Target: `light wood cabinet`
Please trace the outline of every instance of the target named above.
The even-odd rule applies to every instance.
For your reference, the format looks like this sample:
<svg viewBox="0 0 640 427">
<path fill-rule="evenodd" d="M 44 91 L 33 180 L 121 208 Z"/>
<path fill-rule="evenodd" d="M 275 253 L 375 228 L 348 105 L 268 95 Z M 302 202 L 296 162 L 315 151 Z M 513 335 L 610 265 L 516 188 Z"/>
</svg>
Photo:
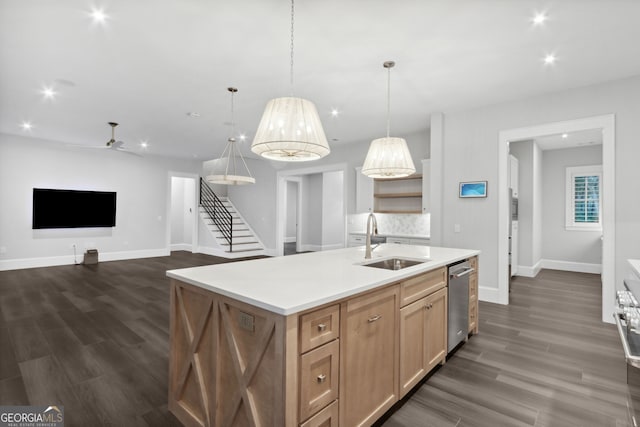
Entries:
<svg viewBox="0 0 640 427">
<path fill-rule="evenodd" d="M 300 351 L 303 353 L 338 338 L 339 334 L 339 304 L 328 307 L 305 314 L 300 317 L 300 325 L 299 329 L 300 339 Z"/>
<path fill-rule="evenodd" d="M 336 401 L 302 424 L 301 423 L 301 427 L 339 427 L 338 411 L 339 409 L 338 402 Z"/>
<path fill-rule="evenodd" d="M 478 325 L 478 307 L 479 303 L 478 294 L 478 261 L 477 257 L 474 257 L 469 260 L 471 266 L 475 271 L 469 275 L 469 333 L 477 334 L 479 330 Z"/>
<path fill-rule="evenodd" d="M 423 213 L 422 197 L 423 193 L 422 174 L 415 174 L 404 178 L 380 179 L 375 179 L 373 195 L 374 203 L 374 212 L 379 213 Z"/>
<path fill-rule="evenodd" d="M 439 290 L 404 307 L 400 311 L 400 397 L 402 397 L 416 385 L 429 371 L 439 363 L 445 363 L 447 352 L 447 288 L 442 286 Z"/>
<path fill-rule="evenodd" d="M 171 327 L 169 382 L 169 410 L 186 426 L 218 426 L 227 425 L 304 427 L 369 426 L 377 420 L 439 363 L 444 363 L 446 357 L 447 301 L 446 268 L 438 268 L 376 289 L 338 300 L 327 305 L 288 315 L 281 315 L 175 279 L 171 281 Z M 477 278 L 478 260 L 475 256 L 469 260 L 477 272 L 470 274 L 469 297 L 469 332 L 478 333 L 478 291 Z"/>
<path fill-rule="evenodd" d="M 423 177 L 422 182 L 422 213 L 431 213 L 431 192 L 430 188 L 431 180 L 430 178 L 431 174 L 431 159 L 422 159 L 422 173 Z"/>
<path fill-rule="evenodd" d="M 390 408 L 398 399 L 398 343 L 397 330 L 399 309 L 398 300 L 398 285 L 345 301 L 341 308 L 341 344 L 340 409 L 340 426 L 355 426 L 370 425 Z"/>
<path fill-rule="evenodd" d="M 335 340 L 301 356 L 300 367 L 300 419 L 305 420 L 338 398 L 339 368 L 339 340 Z"/>
<path fill-rule="evenodd" d="M 434 270 L 412 277 L 401 282 L 400 287 L 400 305 L 401 307 L 424 297 L 446 286 L 446 268 L 444 267 Z"/>
</svg>

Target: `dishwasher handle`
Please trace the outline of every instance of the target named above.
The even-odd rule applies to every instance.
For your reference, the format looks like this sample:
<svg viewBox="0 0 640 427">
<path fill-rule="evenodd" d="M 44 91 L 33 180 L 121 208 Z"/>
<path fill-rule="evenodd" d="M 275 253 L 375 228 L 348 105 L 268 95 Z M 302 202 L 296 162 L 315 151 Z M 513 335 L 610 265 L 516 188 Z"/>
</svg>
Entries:
<svg viewBox="0 0 640 427">
<path fill-rule="evenodd" d="M 475 269 L 471 267 L 467 267 L 453 272 L 450 272 L 449 276 L 451 280 L 452 279 L 459 278 L 467 275 L 470 274 L 475 271 Z"/>
</svg>

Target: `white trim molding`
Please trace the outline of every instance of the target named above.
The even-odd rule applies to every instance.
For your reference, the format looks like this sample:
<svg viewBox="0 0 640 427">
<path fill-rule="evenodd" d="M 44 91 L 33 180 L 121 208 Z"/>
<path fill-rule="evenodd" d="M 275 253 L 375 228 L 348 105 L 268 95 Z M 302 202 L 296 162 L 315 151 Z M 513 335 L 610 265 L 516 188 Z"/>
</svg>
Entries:
<svg viewBox="0 0 640 427">
<path fill-rule="evenodd" d="M 598 274 L 602 273 L 602 264 L 588 263 L 576 262 L 557 260 L 541 259 L 542 268 L 547 269 L 567 271 L 576 272 Z"/>
<path fill-rule="evenodd" d="M 537 275 L 543 267 L 542 264 L 542 260 L 540 260 L 533 266 L 524 266 L 518 265 L 518 272 L 516 276 L 530 277 L 531 278 L 538 276 Z"/>
<path fill-rule="evenodd" d="M 615 304 L 616 275 L 615 232 L 615 114 L 608 114 L 579 119 L 549 123 L 530 127 L 504 130 L 499 132 L 498 153 L 498 273 L 499 304 L 509 304 L 508 249 L 509 226 L 508 171 L 509 142 L 530 139 L 537 137 L 585 130 L 602 129 L 603 139 L 602 149 L 603 153 L 602 207 L 603 235 L 602 290 L 602 322 L 613 323 L 613 312 Z"/>
</svg>

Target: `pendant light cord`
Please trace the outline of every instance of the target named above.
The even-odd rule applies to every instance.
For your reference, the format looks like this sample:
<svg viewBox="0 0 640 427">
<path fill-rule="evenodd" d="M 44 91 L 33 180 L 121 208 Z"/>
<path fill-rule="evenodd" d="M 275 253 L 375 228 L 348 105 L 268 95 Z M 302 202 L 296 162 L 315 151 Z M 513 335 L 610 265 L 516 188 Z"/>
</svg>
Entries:
<svg viewBox="0 0 640 427">
<path fill-rule="evenodd" d="M 291 17 L 290 40 L 290 85 L 291 95 L 293 95 L 294 73 L 294 0 L 291 0 Z"/>
<path fill-rule="evenodd" d="M 387 67 L 388 72 L 387 91 L 387 138 L 389 138 L 390 134 L 390 82 L 390 77 L 391 67 Z"/>
</svg>

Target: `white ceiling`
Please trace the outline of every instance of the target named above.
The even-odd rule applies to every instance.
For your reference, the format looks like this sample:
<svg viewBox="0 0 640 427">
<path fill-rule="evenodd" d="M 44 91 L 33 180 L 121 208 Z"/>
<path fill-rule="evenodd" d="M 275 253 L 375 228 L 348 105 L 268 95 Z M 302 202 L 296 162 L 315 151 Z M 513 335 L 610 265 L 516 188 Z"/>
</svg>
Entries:
<svg viewBox="0 0 640 427">
<path fill-rule="evenodd" d="M 536 138 L 535 141 L 542 150 L 549 150 L 571 148 L 593 145 L 602 145 L 603 141 L 602 129 L 592 129 L 583 131 L 559 134 Z"/>
<path fill-rule="evenodd" d="M 219 157 L 229 135 L 230 99 L 226 87 L 237 86 L 236 106 L 238 129 L 248 135 L 242 149 L 246 154 L 266 102 L 273 97 L 289 95 L 289 34 L 290 4 L 288 0 L 246 0 L 224 1 L 186 0 L 64 0 L 0 1 L 0 131 L 75 144 L 104 144 L 111 136 L 107 121 L 120 122 L 115 136 L 137 151 L 140 140 L 148 140 L 150 154 L 207 159 Z M 640 74 L 640 0 L 600 0 L 510 1 L 500 0 L 438 1 L 416 0 L 297 0 L 295 20 L 295 95 L 314 100 L 332 145 L 373 139 L 384 135 L 386 123 L 386 72 L 381 63 L 394 59 L 397 65 L 392 72 L 392 135 L 425 131 L 431 111 L 448 112 L 498 103 Z M 104 26 L 94 24 L 88 14 L 93 6 L 103 7 L 109 18 Z M 529 19 L 544 7 L 550 19 L 543 25 L 535 28 Z M 554 66 L 544 66 L 541 58 L 552 51 L 559 58 Z M 42 98 L 42 87 L 53 86 L 57 94 L 53 101 Z M 23 120 L 34 124 L 30 132 L 21 130 Z M 336 119 L 329 114 L 334 107 L 341 113 Z M 200 118 L 187 117 L 189 111 L 199 112 Z"/>
</svg>

